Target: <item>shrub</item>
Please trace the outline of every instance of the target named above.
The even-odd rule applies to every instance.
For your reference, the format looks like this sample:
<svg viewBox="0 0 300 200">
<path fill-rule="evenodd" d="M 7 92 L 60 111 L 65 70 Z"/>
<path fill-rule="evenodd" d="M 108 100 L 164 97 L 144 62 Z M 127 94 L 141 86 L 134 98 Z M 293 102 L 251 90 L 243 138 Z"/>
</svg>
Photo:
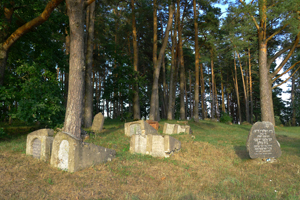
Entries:
<svg viewBox="0 0 300 200">
<path fill-rule="evenodd" d="M 221 112 L 221 115 L 220 122 L 225 123 L 232 122 L 232 118 L 229 114 L 225 112 Z"/>
</svg>

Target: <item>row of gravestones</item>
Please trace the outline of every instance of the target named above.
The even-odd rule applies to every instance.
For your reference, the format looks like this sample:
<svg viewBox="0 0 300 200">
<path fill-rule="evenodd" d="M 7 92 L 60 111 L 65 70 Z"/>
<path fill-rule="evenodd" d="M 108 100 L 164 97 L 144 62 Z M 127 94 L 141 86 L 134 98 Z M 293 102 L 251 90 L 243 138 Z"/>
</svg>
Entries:
<svg viewBox="0 0 300 200">
<path fill-rule="evenodd" d="M 85 143 L 81 140 L 66 132 L 60 132 L 53 138 L 54 131 L 50 129 L 43 129 L 30 133 L 27 138 L 26 154 L 45 161 L 50 160 L 51 165 L 70 172 L 74 172 L 90 166 L 94 164 L 98 164 L 110 161 L 115 157 L 117 151 L 88 143 Z M 159 135 L 157 131 L 158 127 L 158 122 L 152 121 L 146 121 L 141 120 L 139 121 L 125 123 L 125 135 L 131 137 L 130 142 L 130 153 L 139 153 L 153 156 L 154 157 L 168 157 L 175 152 L 180 150 L 182 144 L 178 140 L 170 136 L 170 134 L 187 133 L 191 133 L 190 126 L 186 125 L 172 124 L 165 123 L 163 130 L 164 135 Z M 252 127 L 249 133 L 247 141 L 247 149 L 251 158 L 278 158 L 281 154 L 280 145 L 276 139 L 273 124 L 268 122 L 257 122 Z M 104 120 L 103 115 L 99 118 L 99 114 L 94 117 L 93 125 L 98 123 L 98 130 L 100 124 L 102 129 Z"/>
</svg>

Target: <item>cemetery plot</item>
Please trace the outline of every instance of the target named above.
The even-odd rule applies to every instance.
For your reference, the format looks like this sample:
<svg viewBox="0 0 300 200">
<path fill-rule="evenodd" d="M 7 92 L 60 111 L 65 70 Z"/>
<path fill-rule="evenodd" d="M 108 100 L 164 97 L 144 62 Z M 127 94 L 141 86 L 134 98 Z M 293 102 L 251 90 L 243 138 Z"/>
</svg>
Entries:
<svg viewBox="0 0 300 200">
<path fill-rule="evenodd" d="M 29 155 L 33 156 L 33 157 L 41 160 L 46 161 L 50 158 L 51 154 L 52 145 L 53 139 L 53 135 L 54 131 L 51 129 L 41 129 L 36 131 L 35 131 L 27 135 L 26 150 L 26 155 Z"/>
<path fill-rule="evenodd" d="M 247 141 L 247 149 L 251 158 L 277 158 L 281 156 L 281 152 L 280 145 L 275 136 L 275 132 L 273 124 L 269 122 L 256 122 L 252 127 L 249 133 Z"/>
<path fill-rule="evenodd" d="M 53 167 L 56 167 L 70 172 L 74 172 L 91 166 L 97 164 L 104 163 L 113 159 L 116 155 L 116 151 L 114 150 L 88 143 L 84 143 L 81 139 L 79 139 L 72 135 L 64 132 L 59 132 L 55 137 L 53 142 L 53 146 L 51 158 L 50 163 Z"/>
</svg>

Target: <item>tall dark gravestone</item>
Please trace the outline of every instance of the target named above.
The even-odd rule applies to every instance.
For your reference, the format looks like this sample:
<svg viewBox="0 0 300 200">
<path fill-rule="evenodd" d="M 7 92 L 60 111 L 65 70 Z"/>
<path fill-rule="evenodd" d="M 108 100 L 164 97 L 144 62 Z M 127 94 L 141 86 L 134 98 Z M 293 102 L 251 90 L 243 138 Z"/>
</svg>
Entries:
<svg viewBox="0 0 300 200">
<path fill-rule="evenodd" d="M 282 153 L 280 147 L 280 145 L 275 136 L 275 132 L 273 124 L 269 122 L 264 121 L 262 122 L 256 122 L 252 127 L 249 133 L 247 141 L 247 149 L 251 158 L 253 159 L 256 158 L 276 158 L 280 157 Z"/>
</svg>

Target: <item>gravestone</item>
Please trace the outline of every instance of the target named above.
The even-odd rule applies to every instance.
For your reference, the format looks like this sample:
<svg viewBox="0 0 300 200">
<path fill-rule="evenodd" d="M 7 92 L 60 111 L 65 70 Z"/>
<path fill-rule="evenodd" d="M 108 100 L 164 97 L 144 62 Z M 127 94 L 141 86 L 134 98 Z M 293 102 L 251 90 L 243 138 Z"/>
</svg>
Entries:
<svg viewBox="0 0 300 200">
<path fill-rule="evenodd" d="M 249 133 L 247 141 L 247 150 L 249 154 L 252 159 L 257 158 L 276 158 L 280 157 L 282 152 L 281 153 L 280 145 L 275 136 L 275 132 L 273 124 L 270 122 L 262 121 L 264 122 L 256 122 L 252 127 Z"/>
<path fill-rule="evenodd" d="M 190 134 L 191 132 L 190 126 L 189 125 L 185 125 L 173 124 L 165 123 L 163 129 L 163 133 L 166 134 L 173 134 L 186 133 Z"/>
<path fill-rule="evenodd" d="M 56 135 L 53 141 L 52 153 L 50 162 L 51 166 L 59 168 L 66 171 L 73 172 L 98 164 L 110 161 L 115 157 L 117 151 L 110 149 L 106 148 L 89 143 L 84 143 L 80 138 L 76 138 L 74 135 L 64 132 L 60 132 L 56 134 Z"/>
<path fill-rule="evenodd" d="M 27 135 L 26 150 L 26 155 L 30 155 L 34 157 L 35 158 L 45 161 L 46 161 L 50 158 L 51 154 L 52 144 L 53 140 L 53 136 L 54 130 L 50 129 L 41 129 L 36 131 L 35 131 Z"/>
<path fill-rule="evenodd" d="M 133 135 L 131 136 L 130 145 L 130 152 L 133 153 L 138 153 L 143 154 L 150 155 L 154 157 L 168 157 L 174 153 L 175 152 L 179 151 L 181 147 L 181 142 L 172 137 L 167 135 L 166 136 L 158 135 L 146 134 L 148 135 Z"/>
<path fill-rule="evenodd" d="M 159 126 L 159 123 L 156 121 L 150 120 L 146 120 L 147 123 L 151 125 L 151 126 L 157 130 L 158 130 Z"/>
<path fill-rule="evenodd" d="M 95 115 L 92 125 L 91 130 L 94 131 L 102 131 L 104 122 L 104 117 L 102 113 L 101 112 L 99 113 L 96 115 Z"/>
<path fill-rule="evenodd" d="M 135 134 L 142 135 L 153 134 L 157 134 L 157 130 L 154 128 L 149 124 L 143 120 L 138 120 L 140 121 L 129 122 L 124 124 L 124 127 L 125 135 L 130 137 L 131 136 Z"/>
</svg>

